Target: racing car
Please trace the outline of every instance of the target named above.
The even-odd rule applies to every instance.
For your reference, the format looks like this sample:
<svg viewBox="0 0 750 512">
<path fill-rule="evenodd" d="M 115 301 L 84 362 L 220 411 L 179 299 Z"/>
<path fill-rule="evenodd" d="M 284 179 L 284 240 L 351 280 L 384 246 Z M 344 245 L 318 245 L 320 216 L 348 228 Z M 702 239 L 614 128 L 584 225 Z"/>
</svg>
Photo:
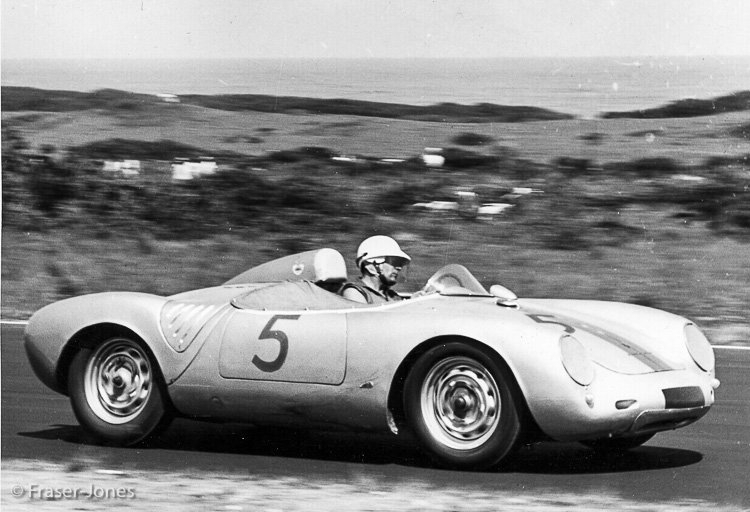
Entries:
<svg viewBox="0 0 750 512">
<path fill-rule="evenodd" d="M 329 430 L 348 429 L 399 436 L 414 441 L 440 466 L 471 470 L 494 468 L 508 462 L 520 446 L 538 441 L 576 441 L 596 450 L 626 450 L 642 445 L 657 433 L 689 425 L 704 416 L 712 406 L 719 382 L 715 377 L 713 347 L 692 321 L 652 308 L 616 302 L 520 298 L 499 284 L 486 289 L 465 267 L 452 263 L 437 271 L 420 291 L 400 301 L 368 305 L 351 301 L 336 292 L 348 279 L 345 261 L 337 250 L 325 248 L 280 258 L 251 269 L 218 286 L 165 297 L 135 292 L 100 293 L 71 298 L 46 306 L 32 316 L 25 331 L 25 347 L 33 372 L 50 389 L 69 396 L 77 421 L 101 443 L 134 446 L 160 435 L 174 417 Z"/>
</svg>

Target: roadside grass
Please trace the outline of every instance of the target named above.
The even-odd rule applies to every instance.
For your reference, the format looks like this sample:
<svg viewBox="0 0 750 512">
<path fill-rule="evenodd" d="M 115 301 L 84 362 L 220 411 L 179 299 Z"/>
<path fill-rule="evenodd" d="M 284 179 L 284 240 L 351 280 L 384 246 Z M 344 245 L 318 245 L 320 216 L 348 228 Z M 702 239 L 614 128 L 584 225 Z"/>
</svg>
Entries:
<svg viewBox="0 0 750 512">
<path fill-rule="evenodd" d="M 746 330 L 748 300 L 745 283 L 750 282 L 750 253 L 745 242 L 713 235 L 705 222 L 689 222 L 633 206 L 618 213 L 618 220 L 631 228 L 623 238 L 617 227 L 611 236 L 606 230 L 557 233 L 554 227 L 527 229 L 510 217 L 487 223 L 452 216 L 417 215 L 405 217 L 374 216 L 364 225 L 352 224 L 352 231 L 311 231 L 309 226 L 271 230 L 259 228 L 228 230 L 196 240 L 161 240 L 146 232 L 120 231 L 102 239 L 80 236 L 80 232 L 65 230 L 41 233 L 6 230 L 3 234 L 2 318 L 24 319 L 41 306 L 74 295 L 106 291 L 135 291 L 164 295 L 218 285 L 246 269 L 281 256 L 320 247 L 338 248 L 348 261 L 350 277 L 358 275 L 352 261 L 359 241 L 372 233 L 389 233 L 396 237 L 414 261 L 408 271 L 408 281 L 398 286 L 405 291 L 416 291 L 442 264 L 459 263 L 469 268 L 485 286 L 500 282 L 521 297 L 572 298 L 631 302 L 667 310 L 692 319 L 705 328 L 714 343 L 734 343 L 748 340 L 727 339 L 724 328 L 730 324 Z M 549 248 L 547 238 L 573 236 L 572 244 L 563 248 Z M 593 219 L 582 219 L 586 226 L 595 223 Z"/>
<path fill-rule="evenodd" d="M 425 483 L 416 478 L 392 479 L 353 470 L 344 478 L 310 475 L 303 479 L 289 476 L 246 474 L 230 474 L 205 471 L 164 471 L 129 469 L 108 470 L 95 461 L 80 461 L 66 465 L 31 461 L 3 460 L 2 504 L 4 509 L 25 510 L 58 510 L 62 507 L 73 507 L 77 510 L 100 510 L 104 507 L 120 510 L 146 511 L 235 510 L 326 511 L 344 509 L 351 511 L 459 511 L 476 512 L 501 510 L 515 512 L 547 512 L 565 510 L 590 512 L 610 509 L 633 512 L 702 511 L 710 509 L 717 512 L 738 512 L 743 510 L 737 506 L 715 504 L 704 500 L 684 499 L 657 501 L 641 501 L 616 494 L 605 488 L 591 490 L 585 493 L 562 492 L 552 489 L 528 491 L 496 489 L 485 486 L 470 487 L 442 482 L 439 486 Z M 43 497 L 56 490 L 68 492 L 69 497 Z"/>
</svg>

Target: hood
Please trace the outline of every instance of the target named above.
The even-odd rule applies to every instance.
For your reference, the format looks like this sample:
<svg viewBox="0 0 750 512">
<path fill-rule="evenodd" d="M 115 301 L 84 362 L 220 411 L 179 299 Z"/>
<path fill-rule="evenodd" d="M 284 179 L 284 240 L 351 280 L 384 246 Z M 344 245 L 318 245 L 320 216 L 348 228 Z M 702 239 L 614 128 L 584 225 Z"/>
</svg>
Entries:
<svg viewBox="0 0 750 512">
<path fill-rule="evenodd" d="M 666 354 L 672 350 L 674 340 L 680 339 L 685 320 L 665 312 L 628 304 L 593 301 L 527 299 L 520 301 L 520 312 L 541 325 L 546 325 L 562 334 L 569 334 L 575 337 L 586 349 L 590 358 L 597 364 L 617 373 L 633 375 L 684 369 L 685 365 Z"/>
</svg>

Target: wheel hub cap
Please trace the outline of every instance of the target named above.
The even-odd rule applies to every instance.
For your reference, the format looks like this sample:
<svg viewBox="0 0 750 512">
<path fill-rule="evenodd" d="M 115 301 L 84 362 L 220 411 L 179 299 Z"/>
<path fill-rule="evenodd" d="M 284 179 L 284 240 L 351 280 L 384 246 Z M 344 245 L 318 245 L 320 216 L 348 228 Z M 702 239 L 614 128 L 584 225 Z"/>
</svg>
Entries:
<svg viewBox="0 0 750 512">
<path fill-rule="evenodd" d="M 87 400 L 93 411 L 103 420 L 113 424 L 123 424 L 137 416 L 145 405 L 152 385 L 152 373 L 148 359 L 142 348 L 133 341 L 122 338 L 117 338 L 108 341 L 98 347 L 91 356 L 86 371 L 86 394 Z"/>
<path fill-rule="evenodd" d="M 489 371 L 479 362 L 467 357 L 450 357 L 436 364 L 427 375 L 423 389 L 422 402 L 422 411 L 427 425 L 434 437 L 447 446 L 458 449 L 471 449 L 481 445 L 487 440 L 498 426 L 500 415 L 500 397 L 497 385 Z"/>
</svg>

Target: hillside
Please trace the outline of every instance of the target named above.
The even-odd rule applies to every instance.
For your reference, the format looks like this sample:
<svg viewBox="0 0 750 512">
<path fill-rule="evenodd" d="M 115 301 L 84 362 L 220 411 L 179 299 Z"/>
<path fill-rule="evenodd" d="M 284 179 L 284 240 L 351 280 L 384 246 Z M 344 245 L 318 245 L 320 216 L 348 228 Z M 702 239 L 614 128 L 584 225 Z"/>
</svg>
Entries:
<svg viewBox="0 0 750 512">
<path fill-rule="evenodd" d="M 365 117 L 440 122 L 473 123 L 490 123 L 495 122 L 512 123 L 545 120 L 573 119 L 574 116 L 534 107 L 506 106 L 485 103 L 474 105 L 461 105 L 453 103 L 445 103 L 429 106 L 419 106 L 340 99 L 322 99 L 257 95 L 180 95 L 181 104 L 194 105 L 217 110 L 234 111 L 270 112 L 279 114 L 300 113 L 319 115 L 355 115 Z M 97 109 L 105 109 L 115 111 L 142 110 L 164 101 L 155 96 L 108 89 L 87 93 L 68 91 L 46 90 L 22 87 L 2 87 L 2 110 L 7 112 L 30 111 L 61 112 Z"/>
<path fill-rule="evenodd" d="M 601 118 L 608 119 L 628 118 L 633 119 L 653 119 L 699 117 L 729 113 L 750 111 L 750 91 L 744 91 L 711 99 L 685 99 L 673 102 L 663 106 L 647 109 L 623 112 L 608 112 L 601 114 Z"/>
</svg>

